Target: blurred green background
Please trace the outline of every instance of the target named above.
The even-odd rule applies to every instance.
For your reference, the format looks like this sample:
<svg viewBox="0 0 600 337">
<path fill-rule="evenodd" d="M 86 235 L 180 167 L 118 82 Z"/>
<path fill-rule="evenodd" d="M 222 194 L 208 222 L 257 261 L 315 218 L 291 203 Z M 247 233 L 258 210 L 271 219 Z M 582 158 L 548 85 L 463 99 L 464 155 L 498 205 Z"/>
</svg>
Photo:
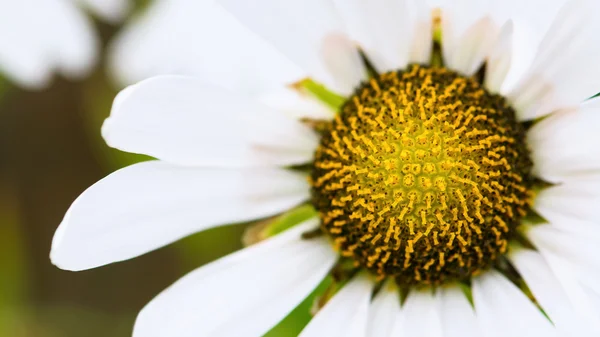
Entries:
<svg viewBox="0 0 600 337">
<path fill-rule="evenodd" d="M 13 337 L 130 337 L 137 312 L 155 295 L 189 271 L 241 247 L 241 237 L 247 225 L 227 226 L 200 233 L 169 246 L 136 259 L 88 271 L 75 273 L 60 270 L 51 264 L 48 256 L 54 232 L 72 201 L 85 189 L 114 170 L 144 159 L 138 156 L 122 153 L 107 147 L 100 136 L 100 126 L 109 113 L 113 98 L 119 90 L 106 75 L 104 59 L 89 77 L 77 83 L 56 77 L 51 86 L 41 91 L 32 92 L 19 89 L 0 77 L 0 336 Z M 289 317 L 272 331 L 267 336 L 296 336 L 309 319 L 309 310 L 313 300 L 309 298 Z M 120 28 L 97 22 L 97 26 L 105 45 Z"/>
</svg>

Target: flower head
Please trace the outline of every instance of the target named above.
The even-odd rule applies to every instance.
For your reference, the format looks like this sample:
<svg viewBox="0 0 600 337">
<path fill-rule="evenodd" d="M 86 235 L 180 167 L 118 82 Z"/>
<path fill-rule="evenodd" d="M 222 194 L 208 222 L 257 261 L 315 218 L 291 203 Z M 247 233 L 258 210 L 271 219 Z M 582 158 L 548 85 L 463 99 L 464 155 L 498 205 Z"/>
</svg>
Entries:
<svg viewBox="0 0 600 337">
<path fill-rule="evenodd" d="M 316 152 L 312 177 L 313 203 L 321 215 L 322 225 L 342 252 L 382 277 L 393 276 L 402 284 L 439 284 L 451 279 L 465 279 L 490 267 L 508 248 L 508 242 L 528 210 L 531 198 L 531 163 L 525 143 L 525 128 L 515 120 L 514 112 L 501 96 L 489 94 L 474 78 L 467 78 L 444 68 L 433 68 L 413 65 L 405 71 L 385 73 L 374 77 L 356 90 L 333 121 L 323 132 L 321 143 Z"/>
<path fill-rule="evenodd" d="M 206 228 L 269 217 L 289 211 L 258 232 L 263 241 L 192 272 L 154 299 L 139 315 L 133 336 L 258 336 L 264 334 L 307 296 L 331 272 L 334 280 L 319 302 L 320 310 L 300 336 L 568 336 L 600 333 L 597 321 L 599 298 L 596 236 L 600 157 L 596 128 L 600 100 L 591 98 L 600 88 L 600 70 L 593 66 L 600 51 L 596 36 L 598 2 L 582 0 L 543 2 L 548 14 L 527 3 L 512 2 L 448 1 L 437 9 L 415 0 L 262 1 L 222 0 L 226 8 L 305 71 L 305 76 L 267 93 L 237 94 L 201 79 L 177 76 L 154 77 L 121 91 L 102 130 L 109 146 L 159 158 L 117 171 L 90 188 L 76 200 L 57 231 L 51 255 L 53 262 L 63 269 L 81 270 L 131 258 Z"/>
</svg>

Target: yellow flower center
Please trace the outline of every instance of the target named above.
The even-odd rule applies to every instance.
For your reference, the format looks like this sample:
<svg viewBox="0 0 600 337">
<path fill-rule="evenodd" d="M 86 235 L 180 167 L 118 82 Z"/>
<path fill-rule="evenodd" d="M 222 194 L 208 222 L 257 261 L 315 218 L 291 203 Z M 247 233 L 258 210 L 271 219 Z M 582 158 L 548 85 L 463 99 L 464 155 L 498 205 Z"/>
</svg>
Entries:
<svg viewBox="0 0 600 337">
<path fill-rule="evenodd" d="M 316 154 L 311 181 L 314 204 L 322 219 L 322 227 L 343 255 L 382 277 L 394 276 L 399 284 L 438 284 L 452 280 L 463 280 L 491 266 L 497 258 L 507 250 L 508 243 L 521 219 L 527 212 L 531 197 L 531 162 L 524 142 L 525 128 L 515 120 L 515 113 L 501 96 L 489 94 L 475 79 L 464 77 L 448 69 L 414 65 L 405 71 L 391 72 L 379 75 L 362 85 L 342 107 L 340 112 L 326 128 Z"/>
</svg>

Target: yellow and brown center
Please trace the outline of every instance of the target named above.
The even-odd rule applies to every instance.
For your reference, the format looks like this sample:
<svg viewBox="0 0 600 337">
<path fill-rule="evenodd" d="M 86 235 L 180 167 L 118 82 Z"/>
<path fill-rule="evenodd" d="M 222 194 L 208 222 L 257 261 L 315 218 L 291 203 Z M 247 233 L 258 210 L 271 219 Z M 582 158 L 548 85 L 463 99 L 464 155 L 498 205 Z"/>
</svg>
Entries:
<svg viewBox="0 0 600 337">
<path fill-rule="evenodd" d="M 531 197 L 530 160 L 524 141 L 525 129 L 515 118 L 515 113 L 501 96 L 489 94 L 475 79 L 465 77 L 445 68 L 413 65 L 406 70 L 378 75 L 360 87 L 342 107 L 335 119 L 325 128 L 320 145 L 317 150 L 311 179 L 313 202 L 322 219 L 322 227 L 344 256 L 352 258 L 357 264 L 383 277 L 395 277 L 399 284 L 438 284 L 452 280 L 463 280 L 491 266 L 497 258 L 507 250 L 508 242 L 520 220 L 527 212 Z"/>
</svg>

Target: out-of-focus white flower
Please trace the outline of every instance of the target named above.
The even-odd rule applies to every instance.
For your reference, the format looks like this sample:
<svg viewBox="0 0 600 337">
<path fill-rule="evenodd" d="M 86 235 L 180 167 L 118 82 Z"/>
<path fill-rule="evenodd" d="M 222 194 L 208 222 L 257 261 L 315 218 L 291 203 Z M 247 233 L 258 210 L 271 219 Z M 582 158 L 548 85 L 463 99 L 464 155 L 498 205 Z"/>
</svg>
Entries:
<svg viewBox="0 0 600 337">
<path fill-rule="evenodd" d="M 69 270 L 82 270 L 136 257 L 198 231 L 230 223 L 249 221 L 278 214 L 305 202 L 315 207 L 313 217 L 250 247 L 193 271 L 158 296 L 141 311 L 134 330 L 135 337 L 184 336 L 261 336 L 276 324 L 311 292 L 335 264 L 340 289 L 320 310 L 300 336 L 431 336 L 597 336 L 600 332 L 600 262 L 599 258 L 600 144 L 600 99 L 588 99 L 600 90 L 600 44 L 598 39 L 600 4 L 596 0 L 546 1 L 508 1 L 450 0 L 437 2 L 441 9 L 433 11 L 419 0 L 221 0 L 238 19 L 282 52 L 268 57 L 285 55 L 301 68 L 306 79 L 296 82 L 258 61 L 251 46 L 243 50 L 208 43 L 206 52 L 223 58 L 211 58 L 216 72 L 202 66 L 196 77 L 159 76 L 128 87 L 119 94 L 102 131 L 108 145 L 125 151 L 146 154 L 159 159 L 121 169 L 89 188 L 74 202 L 56 232 L 50 258 L 58 267 Z M 166 35 L 160 43 L 144 41 L 145 50 L 158 51 L 179 35 Z M 280 82 L 287 84 L 265 94 L 252 95 Z M 248 68 L 257 76 L 257 91 L 247 75 Z M 223 31 L 217 19 L 211 33 L 217 36 Z M 266 45 L 257 39 L 258 51 Z"/>
<path fill-rule="evenodd" d="M 281 55 L 275 48 L 241 25 L 233 16 L 212 0 L 157 0 L 146 12 L 131 21 L 115 40 L 111 46 L 109 64 L 113 77 L 122 85 L 132 84 L 152 76 L 165 74 L 194 75 L 212 79 L 216 83 L 226 88 L 253 93 L 259 92 L 279 86 L 283 83 L 291 83 L 301 78 L 303 74 L 298 67 Z"/>
<path fill-rule="evenodd" d="M 130 11 L 134 0 L 70 0 L 75 2 L 79 2 L 84 9 L 88 9 L 101 18 L 106 21 L 114 23 L 117 23 L 123 20 Z"/>
<path fill-rule="evenodd" d="M 129 0 L 0 0 L 0 73 L 19 85 L 28 88 L 39 88 L 47 85 L 56 71 L 68 77 L 77 78 L 85 75 L 95 64 L 98 58 L 98 38 L 90 20 L 78 5 L 84 5 L 105 19 L 116 21 L 123 17 L 128 9 Z"/>
</svg>

